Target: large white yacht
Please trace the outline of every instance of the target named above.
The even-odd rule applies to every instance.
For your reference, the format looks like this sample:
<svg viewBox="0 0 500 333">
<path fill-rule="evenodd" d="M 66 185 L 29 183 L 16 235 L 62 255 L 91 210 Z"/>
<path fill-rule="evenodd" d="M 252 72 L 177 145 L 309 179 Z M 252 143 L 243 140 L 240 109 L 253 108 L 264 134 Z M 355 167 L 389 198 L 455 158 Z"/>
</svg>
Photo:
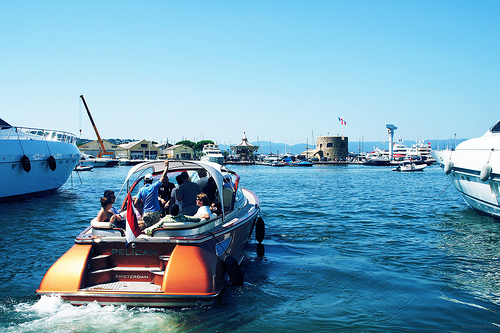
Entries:
<svg viewBox="0 0 500 333">
<path fill-rule="evenodd" d="M 0 175 L 0 201 L 11 201 L 31 195 L 41 193 L 49 193 L 56 190 L 64 184 L 79 161 L 80 157 L 80 152 L 76 146 L 76 136 L 70 133 L 60 131 L 12 126 L 0 118 Z"/>
<path fill-rule="evenodd" d="M 482 136 L 478 138 L 468 140 L 461 143 L 453 150 L 449 150 L 433 151 L 433 154 L 445 173 L 450 179 L 455 188 L 460 192 L 468 205 L 474 209 L 493 216 L 500 217 L 500 192 L 499 188 L 500 182 L 500 120 L 493 127 Z"/>
<path fill-rule="evenodd" d="M 223 163 L 224 159 L 224 157 L 220 150 L 216 144 L 205 144 L 202 151 L 202 156 L 200 159 L 201 161 L 210 162 L 221 164 Z"/>
</svg>

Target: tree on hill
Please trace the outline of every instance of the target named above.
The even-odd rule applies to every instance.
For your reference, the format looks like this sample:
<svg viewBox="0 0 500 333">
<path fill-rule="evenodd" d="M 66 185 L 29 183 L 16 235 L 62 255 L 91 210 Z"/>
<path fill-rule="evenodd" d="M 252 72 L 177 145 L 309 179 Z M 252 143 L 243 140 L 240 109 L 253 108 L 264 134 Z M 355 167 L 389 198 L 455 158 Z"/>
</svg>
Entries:
<svg viewBox="0 0 500 333">
<path fill-rule="evenodd" d="M 209 144 L 213 144 L 215 143 L 211 140 L 201 140 L 203 141 L 199 141 L 194 145 L 193 149 L 196 151 L 202 151 L 204 146 L 204 145 Z"/>
<path fill-rule="evenodd" d="M 193 149 L 196 155 L 197 152 L 201 152 L 203 149 L 204 145 L 209 144 L 213 144 L 215 143 L 211 140 L 205 140 L 199 141 L 195 143 L 189 140 L 184 140 L 176 143 L 176 145 L 179 144 L 181 144 L 189 147 Z"/>
<path fill-rule="evenodd" d="M 194 147 L 195 143 L 189 140 L 182 140 L 184 141 L 180 141 L 175 144 L 178 145 L 184 145 L 186 146 L 194 149 Z"/>
</svg>

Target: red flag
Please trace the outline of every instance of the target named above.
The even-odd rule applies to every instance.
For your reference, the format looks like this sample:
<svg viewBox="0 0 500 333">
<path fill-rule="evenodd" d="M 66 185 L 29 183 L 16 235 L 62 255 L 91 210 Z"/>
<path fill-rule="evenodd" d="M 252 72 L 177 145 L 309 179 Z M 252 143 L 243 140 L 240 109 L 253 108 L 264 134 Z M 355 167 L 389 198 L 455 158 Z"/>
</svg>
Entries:
<svg viewBox="0 0 500 333">
<path fill-rule="evenodd" d="M 133 204 L 132 198 L 130 192 L 127 195 L 127 204 L 126 229 L 125 233 L 126 237 L 126 242 L 127 244 L 133 240 L 141 234 L 141 230 L 138 225 L 137 220 L 135 208 Z"/>
</svg>

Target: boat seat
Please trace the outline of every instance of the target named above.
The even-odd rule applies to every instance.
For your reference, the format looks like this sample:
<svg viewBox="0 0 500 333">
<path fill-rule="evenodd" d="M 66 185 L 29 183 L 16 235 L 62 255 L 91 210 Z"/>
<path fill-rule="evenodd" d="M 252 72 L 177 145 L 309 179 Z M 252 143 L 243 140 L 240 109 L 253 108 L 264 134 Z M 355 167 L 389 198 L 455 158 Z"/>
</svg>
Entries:
<svg viewBox="0 0 500 333">
<path fill-rule="evenodd" d="M 208 220 L 197 222 L 171 222 L 167 223 L 161 228 L 155 230 L 151 236 L 152 237 L 169 237 L 170 235 L 167 230 L 172 230 L 189 229 L 196 228 L 214 220 L 215 220 L 222 217 L 214 215 Z"/>
<path fill-rule="evenodd" d="M 125 233 L 123 229 L 121 228 L 114 228 L 111 222 L 97 222 L 95 217 L 91 222 L 92 230 L 92 235 L 97 236 L 107 236 L 124 237 Z"/>
</svg>

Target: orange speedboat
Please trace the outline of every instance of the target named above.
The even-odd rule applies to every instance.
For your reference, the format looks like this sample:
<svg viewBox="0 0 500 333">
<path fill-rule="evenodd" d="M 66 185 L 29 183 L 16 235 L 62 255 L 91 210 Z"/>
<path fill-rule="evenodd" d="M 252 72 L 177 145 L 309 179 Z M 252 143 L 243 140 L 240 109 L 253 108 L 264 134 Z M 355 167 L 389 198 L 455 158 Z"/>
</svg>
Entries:
<svg viewBox="0 0 500 333">
<path fill-rule="evenodd" d="M 222 206 L 222 213 L 206 221 L 196 222 L 174 222 L 166 223 L 150 235 L 142 234 L 127 243 L 126 231 L 106 222 L 93 222 L 75 240 L 75 245 L 53 264 L 44 277 L 37 291 L 37 295 L 58 295 L 72 304 L 79 305 L 95 301 L 102 305 L 118 305 L 160 307 L 200 307 L 212 305 L 229 280 L 234 284 L 243 284 L 243 277 L 239 265 L 244 257 L 244 252 L 255 225 L 258 242 L 262 241 L 264 230 L 263 222 L 260 216 L 260 202 L 255 194 L 239 185 L 239 175 L 217 163 L 188 161 L 170 161 L 167 175 L 171 180 L 182 171 L 187 171 L 195 181 L 198 170 L 204 168 L 217 184 L 217 200 Z M 151 173 L 157 178 L 163 173 L 164 161 L 151 161 L 134 166 L 130 171 L 123 186 L 133 195 L 140 186 L 146 173 Z"/>
</svg>

